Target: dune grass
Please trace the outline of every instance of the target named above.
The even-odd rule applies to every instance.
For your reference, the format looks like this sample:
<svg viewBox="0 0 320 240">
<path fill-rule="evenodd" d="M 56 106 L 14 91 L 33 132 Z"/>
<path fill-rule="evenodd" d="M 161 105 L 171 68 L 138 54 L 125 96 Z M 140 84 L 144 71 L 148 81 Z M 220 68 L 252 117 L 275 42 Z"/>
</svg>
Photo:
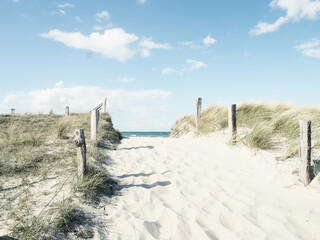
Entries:
<svg viewBox="0 0 320 240">
<path fill-rule="evenodd" d="M 100 166 L 108 160 L 108 158 L 97 143 L 90 140 L 90 114 L 72 114 L 68 116 L 55 115 L 52 111 L 50 114 L 26 114 L 13 116 L 5 115 L 0 115 L 0 127 L 4 130 L 0 132 L 0 185 L 3 190 L 5 183 L 5 179 L 13 179 L 18 182 L 18 187 L 27 186 L 31 180 L 35 179 L 40 176 L 47 170 L 54 166 L 52 174 L 60 175 L 61 179 L 65 179 L 67 174 L 66 169 L 69 169 L 73 175 L 67 183 L 75 192 L 81 192 L 84 200 L 90 200 L 98 202 L 101 195 L 110 195 L 113 183 L 109 178 L 105 170 Z M 11 220 L 10 226 L 11 234 L 22 239 L 42 239 L 39 237 L 47 228 L 46 221 L 41 218 L 34 218 L 32 208 L 32 202 L 35 201 L 31 196 L 28 200 L 24 202 L 25 210 L 13 209 L 14 204 L 6 208 L 6 216 L 10 216 L 12 211 L 16 211 Z M 81 183 L 77 182 L 76 148 L 73 139 L 73 131 L 79 128 L 83 128 L 85 133 L 87 148 L 87 154 L 88 172 L 85 177 L 85 181 Z M 108 113 L 102 113 L 99 118 L 98 141 L 119 142 L 122 138 L 121 133 L 113 128 L 111 118 Z M 59 215 L 61 220 L 57 227 L 63 230 L 68 228 L 69 214 L 74 215 L 77 211 L 71 208 L 67 209 L 60 208 L 56 210 L 66 215 Z M 0 192 L 0 206 L 4 204 L 10 192 L 6 191 Z M 90 235 L 88 231 L 81 233 L 84 236 Z M 28 214 L 23 213 L 28 207 Z M 73 188 L 72 183 L 78 186 Z M 42 176 L 45 180 L 46 175 Z"/>
<path fill-rule="evenodd" d="M 73 232 L 77 223 L 78 223 L 85 219 L 85 214 L 83 210 L 78 206 L 72 202 L 72 199 L 68 198 L 69 199 L 64 199 L 59 203 L 57 205 L 57 216 L 55 222 L 56 227 L 59 231 L 64 233 Z"/>
<path fill-rule="evenodd" d="M 249 133 L 242 137 L 245 143 L 255 149 L 270 149 L 275 147 L 275 138 L 284 138 L 288 146 L 287 157 L 298 155 L 299 145 L 299 119 L 310 119 L 312 122 L 312 140 L 314 148 L 320 147 L 320 109 L 315 107 L 294 107 L 282 104 L 241 104 L 237 106 L 237 123 L 238 127 L 244 127 L 250 129 Z M 189 131 L 193 130 L 199 135 L 204 134 L 208 134 L 217 130 L 220 130 L 228 127 L 228 119 L 227 108 L 214 105 L 208 107 L 201 113 L 200 128 L 196 131 L 194 127 L 194 123 L 195 119 L 193 115 L 189 115 L 176 121 L 176 122 L 172 130 L 173 132 L 178 131 L 181 125 L 181 119 L 183 119 L 184 129 L 188 129 L 180 135 L 186 134 Z"/>
<path fill-rule="evenodd" d="M 112 196 L 115 190 L 115 185 L 116 183 L 108 177 L 107 173 L 100 168 L 97 167 L 92 164 L 88 166 L 87 172 L 82 182 L 80 182 L 76 180 L 73 184 L 73 190 L 76 192 L 82 193 L 85 200 L 89 202 L 98 203 L 100 200 L 101 195 Z"/>
</svg>

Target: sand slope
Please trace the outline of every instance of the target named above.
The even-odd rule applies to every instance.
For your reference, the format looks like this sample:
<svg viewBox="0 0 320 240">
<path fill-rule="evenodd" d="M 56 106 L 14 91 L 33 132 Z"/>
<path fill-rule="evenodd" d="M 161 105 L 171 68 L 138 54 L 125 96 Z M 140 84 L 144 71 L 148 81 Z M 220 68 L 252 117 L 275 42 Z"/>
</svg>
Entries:
<svg viewBox="0 0 320 240">
<path fill-rule="evenodd" d="M 210 137 L 187 137 L 178 139 L 164 138 L 150 138 L 136 137 L 123 140 L 118 150 L 108 152 L 114 162 L 108 169 L 121 185 L 120 196 L 115 197 L 112 204 L 106 207 L 108 215 L 106 220 L 110 223 L 107 229 L 109 239 L 217 239 L 225 240 L 240 239 L 268 239 L 272 240 L 281 239 L 292 239 L 320 240 L 320 190 L 319 186 L 305 188 L 298 180 L 298 176 L 292 173 L 297 167 L 297 161 L 289 161 L 285 163 L 276 163 L 273 153 L 259 152 L 255 155 L 248 149 L 244 147 L 230 147 L 225 144 L 226 139 L 218 134 Z"/>
</svg>

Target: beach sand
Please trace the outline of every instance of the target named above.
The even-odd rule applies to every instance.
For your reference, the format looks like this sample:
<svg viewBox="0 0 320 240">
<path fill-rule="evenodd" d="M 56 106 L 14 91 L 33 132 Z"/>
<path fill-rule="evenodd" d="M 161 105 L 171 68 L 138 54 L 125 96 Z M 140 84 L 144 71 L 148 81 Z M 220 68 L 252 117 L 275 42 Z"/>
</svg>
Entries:
<svg viewBox="0 0 320 240">
<path fill-rule="evenodd" d="M 108 168 L 111 175 L 119 182 L 120 188 L 119 195 L 113 198 L 110 203 L 105 209 L 108 215 L 103 218 L 109 223 L 107 229 L 109 239 L 211 239 L 230 240 L 234 239 L 271 240 L 297 239 L 320 240 L 320 189 L 318 181 L 307 187 L 299 182 L 297 173 L 298 165 L 297 159 L 290 159 L 285 162 L 276 162 L 274 152 L 259 151 L 255 152 L 244 146 L 228 146 L 226 136 L 220 133 L 209 136 L 204 137 L 162 138 L 132 137 L 123 140 L 116 151 L 107 151 L 113 162 Z M 98 233 L 95 238 L 100 238 Z"/>
</svg>

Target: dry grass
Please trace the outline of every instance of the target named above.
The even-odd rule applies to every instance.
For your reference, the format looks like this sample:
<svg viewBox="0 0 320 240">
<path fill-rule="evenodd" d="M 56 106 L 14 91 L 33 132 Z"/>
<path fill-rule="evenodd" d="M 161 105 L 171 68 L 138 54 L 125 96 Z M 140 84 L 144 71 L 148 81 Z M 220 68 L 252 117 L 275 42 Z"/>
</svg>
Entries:
<svg viewBox="0 0 320 240">
<path fill-rule="evenodd" d="M 73 185 L 73 190 L 76 192 L 80 192 L 86 201 L 96 203 L 98 203 L 100 200 L 101 195 L 112 196 L 115 190 L 115 182 L 108 177 L 107 173 L 100 168 L 97 167 L 89 164 L 86 175 L 84 176 L 84 180 L 81 182 L 75 181 Z"/>
<path fill-rule="evenodd" d="M 195 120 L 193 116 L 191 115 L 187 115 L 183 117 L 178 119 L 175 123 L 171 130 L 171 135 L 169 136 L 175 137 L 179 137 L 184 135 L 194 130 L 195 126 Z"/>
<path fill-rule="evenodd" d="M 76 149 L 73 139 L 73 131 L 79 128 L 83 128 L 85 132 L 87 147 L 87 158 L 91 165 L 83 183 L 76 183 L 77 187 L 77 191 L 83 192 L 84 199 L 94 199 L 94 201 L 99 201 L 99 197 L 110 188 L 111 181 L 107 175 L 103 173 L 100 166 L 108 160 L 107 156 L 99 149 L 99 145 L 90 140 L 90 114 L 73 114 L 69 116 L 65 116 L 55 115 L 53 112 L 47 115 L 41 114 L 27 114 L 15 116 L 0 115 L 0 127 L 5 130 L 0 132 L 0 185 L 3 190 L 4 179 L 14 179 L 18 184 L 15 189 L 19 191 L 19 187 L 27 186 L 30 181 L 42 175 L 45 171 L 53 166 L 57 166 L 53 170 L 61 179 L 65 179 L 67 174 L 66 169 L 75 169 L 71 172 L 76 180 L 76 165 L 75 161 Z M 11 207 L 6 207 L 6 216 L 10 217 L 11 234 L 22 239 L 42 239 L 38 236 L 47 228 L 45 219 L 39 218 L 34 218 L 33 211 L 21 208 L 15 209 Z M 99 140 L 107 140 L 113 143 L 119 141 L 122 137 L 119 131 L 113 129 L 112 121 L 109 114 L 104 113 L 100 115 L 99 126 Z M 78 212 L 71 208 L 65 209 L 57 209 L 66 215 L 59 215 L 61 220 L 58 228 L 65 229 L 69 227 L 68 222 L 68 217 L 74 217 Z M 7 190 L 5 191 L 0 191 L 0 206 L 4 203 L 9 196 L 14 194 Z M 32 210 L 32 202 L 35 200 L 31 197 L 23 204 Z M 11 206 L 17 204 L 18 199 Z M 72 181 L 66 183 L 71 185 Z M 48 177 L 45 174 L 44 180 Z M 82 233 L 84 237 L 87 234 Z"/>
<path fill-rule="evenodd" d="M 238 127 L 245 127 L 252 130 L 244 137 L 244 141 L 253 148 L 258 149 L 270 149 L 274 147 L 275 139 L 280 137 L 285 138 L 288 146 L 287 157 L 297 155 L 299 147 L 299 119 L 310 119 L 312 122 L 312 137 L 313 147 L 315 148 L 320 146 L 320 109 L 315 107 L 296 107 L 280 104 L 242 104 L 237 106 L 237 123 Z M 213 105 L 208 107 L 202 112 L 200 126 L 196 134 L 207 134 L 227 127 L 227 108 Z M 195 117 L 190 115 L 184 118 L 184 129 L 188 130 L 192 129 L 185 125 L 194 126 Z M 173 132 L 178 131 L 181 125 L 181 118 L 175 124 L 172 130 Z"/>
<path fill-rule="evenodd" d="M 228 114 L 227 109 L 222 108 L 215 105 L 210 107 L 209 107 L 204 110 L 201 115 L 200 125 L 198 131 L 199 133 L 203 134 L 207 134 L 214 131 L 223 129 L 227 127 L 228 125 Z"/>
<path fill-rule="evenodd" d="M 83 210 L 78 206 L 74 204 L 70 198 L 68 199 L 64 199 L 59 203 L 57 205 L 57 209 L 56 207 L 57 212 L 57 216 L 55 222 L 56 227 L 59 231 L 64 233 L 73 232 L 75 229 L 76 225 L 82 222 L 85 218 L 85 214 Z"/>
</svg>

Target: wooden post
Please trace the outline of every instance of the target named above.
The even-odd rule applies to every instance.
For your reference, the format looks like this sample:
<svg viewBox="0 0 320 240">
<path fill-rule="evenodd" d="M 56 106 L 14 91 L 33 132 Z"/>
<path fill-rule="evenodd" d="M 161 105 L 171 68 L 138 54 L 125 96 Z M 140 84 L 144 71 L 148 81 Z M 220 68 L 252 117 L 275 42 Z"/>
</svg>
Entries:
<svg viewBox="0 0 320 240">
<path fill-rule="evenodd" d="M 228 113 L 228 125 L 231 137 L 232 144 L 234 144 L 236 141 L 237 128 L 236 121 L 236 104 L 233 104 L 229 106 Z"/>
<path fill-rule="evenodd" d="M 78 172 L 78 179 L 83 182 L 83 178 L 87 170 L 86 165 L 86 144 L 85 140 L 84 131 L 83 129 L 76 129 L 74 132 L 74 140 L 77 147 L 77 154 Z"/>
<path fill-rule="evenodd" d="M 15 116 L 15 109 L 13 107 L 11 110 L 11 116 Z"/>
<path fill-rule="evenodd" d="M 69 106 L 66 106 L 65 109 L 65 116 L 69 116 Z"/>
<path fill-rule="evenodd" d="M 96 141 L 97 141 L 97 129 L 99 117 L 99 111 L 96 109 L 95 109 L 91 111 L 91 140 Z"/>
<path fill-rule="evenodd" d="M 299 179 L 306 185 L 308 185 L 312 179 L 311 178 L 311 121 L 309 120 L 299 120 L 300 130 L 300 160 Z"/>
<path fill-rule="evenodd" d="M 107 98 L 105 97 L 103 101 L 102 112 L 106 113 L 106 108 Z"/>
<path fill-rule="evenodd" d="M 201 111 L 202 102 L 202 98 L 197 98 L 196 101 L 196 128 L 198 129 L 200 125 Z"/>
</svg>

